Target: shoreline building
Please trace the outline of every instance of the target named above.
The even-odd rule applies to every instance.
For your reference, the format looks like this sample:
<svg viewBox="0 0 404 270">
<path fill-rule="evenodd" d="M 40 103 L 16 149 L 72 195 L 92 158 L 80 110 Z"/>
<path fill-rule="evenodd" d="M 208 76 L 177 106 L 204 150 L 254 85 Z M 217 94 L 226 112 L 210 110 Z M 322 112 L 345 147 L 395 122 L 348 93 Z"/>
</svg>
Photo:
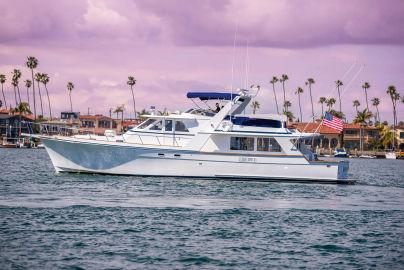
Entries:
<svg viewBox="0 0 404 270">
<path fill-rule="evenodd" d="M 310 132 L 312 133 L 316 132 L 320 134 L 320 136 L 314 139 L 312 143 L 313 147 L 318 148 L 322 150 L 328 150 L 332 151 L 343 146 L 348 150 L 361 150 L 360 144 L 362 143 L 364 151 L 373 150 L 372 146 L 372 142 L 380 139 L 380 133 L 378 128 L 373 126 L 362 126 L 362 128 L 360 124 L 344 124 L 342 135 L 337 130 L 321 125 L 321 121 L 317 120 L 316 122 L 312 123 L 303 123 L 299 122 L 290 124 L 290 128 L 294 128 L 300 131 Z M 306 144 L 311 144 L 311 140 L 310 142 L 306 142 Z M 343 140 L 343 143 L 340 141 Z"/>
<path fill-rule="evenodd" d="M 52 135 L 61 134 L 67 135 L 82 134 L 87 134 L 104 135 L 106 130 L 114 130 L 118 134 L 120 134 L 140 123 L 140 120 L 124 120 L 111 118 L 111 117 L 98 114 L 96 115 L 82 115 L 78 112 L 61 112 L 60 120 L 54 120 L 41 123 L 42 132 L 46 134 Z"/>
<path fill-rule="evenodd" d="M 396 141 L 397 149 L 401 150 L 399 151 L 404 151 L 404 125 L 400 125 L 402 126 L 396 126 L 396 132 L 395 137 L 396 135 Z"/>
</svg>

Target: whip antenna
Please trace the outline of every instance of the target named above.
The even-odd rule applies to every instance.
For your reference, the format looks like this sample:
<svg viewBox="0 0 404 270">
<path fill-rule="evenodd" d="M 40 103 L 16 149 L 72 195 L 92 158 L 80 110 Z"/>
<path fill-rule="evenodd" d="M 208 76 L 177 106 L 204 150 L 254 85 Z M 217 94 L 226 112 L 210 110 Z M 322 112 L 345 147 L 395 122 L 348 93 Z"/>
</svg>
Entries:
<svg viewBox="0 0 404 270">
<path fill-rule="evenodd" d="M 238 30 L 238 18 L 237 20 L 236 27 L 234 35 L 233 46 L 233 57 L 232 66 L 231 83 L 231 104 L 232 106 L 233 105 L 233 92 L 234 74 L 235 62 L 236 46 L 236 42 Z M 232 107 L 231 105 L 230 118 L 231 121 Z"/>
</svg>

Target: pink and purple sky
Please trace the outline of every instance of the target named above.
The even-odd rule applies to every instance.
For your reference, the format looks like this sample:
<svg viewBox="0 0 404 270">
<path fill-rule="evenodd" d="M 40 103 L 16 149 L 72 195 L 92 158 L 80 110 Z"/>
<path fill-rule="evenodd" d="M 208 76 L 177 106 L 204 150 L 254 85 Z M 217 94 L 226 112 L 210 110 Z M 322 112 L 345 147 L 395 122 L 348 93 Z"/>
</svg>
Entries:
<svg viewBox="0 0 404 270">
<path fill-rule="evenodd" d="M 68 81 L 74 82 L 73 107 L 75 111 L 97 113 L 108 114 L 109 109 L 125 103 L 126 116 L 133 116 L 131 96 L 126 81 L 129 74 L 137 79 L 135 90 L 138 110 L 154 105 L 159 109 L 166 107 L 171 111 L 188 108 L 193 104 L 185 98 L 187 90 L 208 91 L 215 90 L 230 91 L 232 83 L 233 42 L 236 24 L 238 28 L 233 88 L 245 87 L 246 44 L 249 43 L 248 58 L 248 84 L 261 84 L 261 91 L 256 99 L 261 103 L 260 113 L 274 113 L 275 108 L 269 80 L 275 75 L 288 74 L 290 79 L 286 82 L 287 99 L 293 103 L 292 110 L 298 115 L 297 97 L 294 93 L 298 85 L 305 89 L 302 99 L 304 120 L 309 119 L 310 107 L 308 92 L 303 82 L 310 76 L 316 80 L 313 91 L 316 107 L 319 96 L 337 96 L 334 90 L 334 81 L 341 78 L 347 87 L 343 91 L 343 108 L 349 120 L 354 116 L 353 100 L 358 98 L 365 109 L 365 99 L 361 86 L 365 80 L 370 83 L 369 98 L 381 97 L 380 111 L 382 120 L 392 120 L 391 103 L 386 93 L 387 85 L 395 85 L 400 94 L 404 95 L 404 0 L 341 0 L 337 1 L 303 0 L 278 1 L 252 0 L 165 0 L 0 0 L 0 73 L 7 75 L 6 92 L 9 103 L 14 99 L 10 79 L 12 70 L 17 67 L 23 71 L 23 80 L 30 79 L 30 72 L 25 66 L 26 56 L 36 56 L 39 60 L 39 72 L 48 73 L 51 79 L 48 84 L 54 111 L 58 112 L 69 109 L 68 94 L 66 87 Z M 404 104 L 398 104 L 399 121 L 404 119 Z M 348 87 L 348 82 L 353 78 L 361 63 L 365 67 Z M 342 77 L 354 63 L 358 63 L 347 76 Z M 283 89 L 279 83 L 277 89 L 279 100 Z"/>
</svg>

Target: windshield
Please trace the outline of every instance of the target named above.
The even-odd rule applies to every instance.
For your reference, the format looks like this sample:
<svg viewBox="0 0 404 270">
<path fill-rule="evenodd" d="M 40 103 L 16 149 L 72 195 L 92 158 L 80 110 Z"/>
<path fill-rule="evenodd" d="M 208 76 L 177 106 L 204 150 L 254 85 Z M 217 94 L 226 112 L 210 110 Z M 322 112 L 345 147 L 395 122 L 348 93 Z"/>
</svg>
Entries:
<svg viewBox="0 0 404 270">
<path fill-rule="evenodd" d="M 145 121 L 135 128 L 139 129 L 143 129 L 145 128 L 155 121 L 155 119 L 149 119 Z"/>
</svg>

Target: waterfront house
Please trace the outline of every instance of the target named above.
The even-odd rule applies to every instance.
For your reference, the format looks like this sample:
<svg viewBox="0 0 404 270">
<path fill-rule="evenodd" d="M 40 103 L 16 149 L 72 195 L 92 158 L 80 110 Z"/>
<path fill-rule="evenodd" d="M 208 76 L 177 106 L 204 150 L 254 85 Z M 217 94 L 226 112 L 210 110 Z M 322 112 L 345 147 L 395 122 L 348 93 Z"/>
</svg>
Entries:
<svg viewBox="0 0 404 270">
<path fill-rule="evenodd" d="M 351 150 L 360 149 L 360 145 L 361 139 L 363 142 L 363 150 L 372 150 L 372 142 L 379 139 L 379 128 L 372 126 L 366 126 L 362 127 L 362 132 L 360 124 L 351 124 L 345 123 L 342 131 L 343 135 L 343 145 L 346 149 Z M 332 150 L 338 147 L 342 146 L 340 133 L 336 130 L 327 127 L 322 125 L 320 126 L 321 121 L 317 120 L 316 122 L 312 123 L 293 123 L 289 126 L 298 130 L 312 133 L 316 132 L 320 134 L 320 136 L 313 140 L 313 146 L 325 150 Z M 306 144 L 311 144 L 311 142 L 306 142 Z"/>
<path fill-rule="evenodd" d="M 404 125 L 402 126 L 397 126 L 396 129 L 396 144 L 399 150 L 404 151 Z"/>
<path fill-rule="evenodd" d="M 318 148 L 327 150 L 330 149 L 334 149 L 340 146 L 339 132 L 337 130 L 321 125 L 320 126 L 321 122 L 319 120 L 313 123 L 303 123 L 301 122 L 293 123 L 288 127 L 294 128 L 301 132 L 315 133 L 316 132 L 321 135 L 313 140 L 313 147 L 318 147 Z M 311 144 L 311 139 L 305 143 L 307 144 Z"/>
<path fill-rule="evenodd" d="M 361 125 L 352 123 L 353 124 L 344 124 L 343 135 L 344 143 L 344 147 L 351 150 L 358 149 L 359 151 L 361 140 L 363 144 L 363 150 L 367 151 L 368 150 L 372 150 L 372 142 L 380 139 L 379 129 L 374 126 L 363 126 L 361 129 Z"/>
<path fill-rule="evenodd" d="M 78 124 L 80 113 L 78 112 L 61 112 L 61 115 L 60 120 L 64 122 L 74 124 Z"/>
<path fill-rule="evenodd" d="M 45 134 L 53 135 L 60 134 L 66 135 L 83 134 L 92 134 L 103 135 L 106 130 L 114 130 L 118 134 L 128 130 L 138 124 L 139 124 L 139 120 L 126 120 L 114 119 L 110 117 L 102 115 L 80 115 L 80 113 L 74 112 L 61 112 L 60 120 L 54 120 L 41 123 L 41 132 Z"/>
<path fill-rule="evenodd" d="M 0 134 L 1 139 L 2 141 L 3 137 L 11 138 L 15 138 L 19 137 L 19 134 L 24 133 L 29 133 L 31 132 L 33 119 L 32 115 L 9 114 L 4 113 L 0 113 Z"/>
<path fill-rule="evenodd" d="M 82 133 L 92 133 L 100 135 L 104 134 L 105 130 L 117 130 L 122 128 L 118 126 L 118 121 L 115 120 L 110 117 L 102 115 L 80 115 L 79 118 L 79 132 Z"/>
</svg>

